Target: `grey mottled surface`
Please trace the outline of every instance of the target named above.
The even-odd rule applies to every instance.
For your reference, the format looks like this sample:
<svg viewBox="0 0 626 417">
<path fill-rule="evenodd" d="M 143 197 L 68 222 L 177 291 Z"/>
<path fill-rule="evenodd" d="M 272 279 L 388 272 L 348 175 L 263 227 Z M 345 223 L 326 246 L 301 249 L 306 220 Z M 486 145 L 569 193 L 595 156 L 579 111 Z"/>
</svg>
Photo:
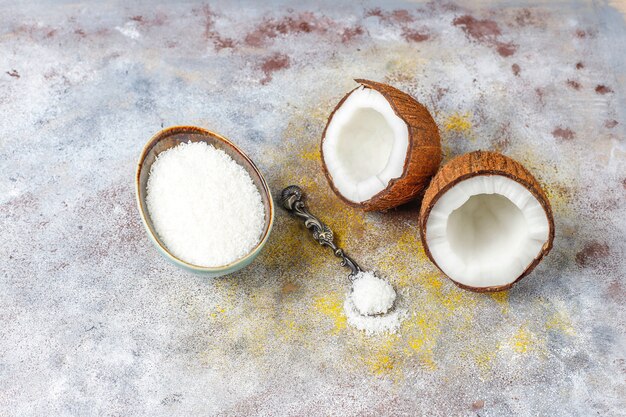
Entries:
<svg viewBox="0 0 626 417">
<path fill-rule="evenodd" d="M 0 415 L 431 415 L 626 416 L 626 243 L 626 183 L 624 129 L 626 125 L 626 26 L 622 13 L 604 2 L 525 4 L 522 0 L 472 6 L 452 3 L 352 2 L 325 1 L 308 4 L 237 2 L 3 2 L 0 23 Z M 546 187 L 554 208 L 557 230 L 554 250 L 534 272 L 508 293 L 492 296 L 468 293 L 455 287 L 426 261 L 418 237 L 416 204 L 384 214 L 366 214 L 344 207 L 332 194 L 320 170 L 317 146 L 327 115 L 357 77 L 384 81 L 408 92 L 430 108 L 441 130 L 446 159 L 473 149 L 496 149 L 524 163 Z M 257 163 L 275 191 L 292 181 L 306 187 L 318 213 L 337 229 L 341 241 L 362 264 L 377 269 L 395 284 L 411 314 L 396 336 L 366 337 L 347 326 L 341 307 L 347 284 L 342 272 L 293 220 L 278 212 L 273 236 L 258 260 L 244 271 L 215 281 L 187 274 L 162 260 L 145 235 L 134 204 L 133 174 L 142 145 L 162 126 L 191 123 L 219 132 L 240 145 Z"/>
</svg>

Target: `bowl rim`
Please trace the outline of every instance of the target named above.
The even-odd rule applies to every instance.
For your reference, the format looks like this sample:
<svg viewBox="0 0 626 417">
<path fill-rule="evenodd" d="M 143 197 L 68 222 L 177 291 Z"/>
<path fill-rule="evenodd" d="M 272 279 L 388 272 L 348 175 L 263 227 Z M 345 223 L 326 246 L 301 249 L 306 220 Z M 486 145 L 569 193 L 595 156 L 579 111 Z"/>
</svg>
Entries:
<svg viewBox="0 0 626 417">
<path fill-rule="evenodd" d="M 248 157 L 246 153 L 229 140 L 221 135 L 204 128 L 188 125 L 175 125 L 160 130 L 149 139 L 143 148 L 136 166 L 135 181 L 135 186 L 136 202 L 141 218 L 150 238 L 169 259 L 175 263 L 195 271 L 217 273 L 225 271 L 254 258 L 260 249 L 268 239 L 274 222 L 274 203 L 272 194 L 264 177 L 254 162 Z M 150 225 L 152 224 L 148 214 L 143 209 L 140 195 L 141 191 L 140 177 L 141 171 L 148 153 L 156 143 L 165 138 L 179 133 L 194 133 L 212 137 L 223 142 L 234 150 L 249 163 L 253 170 L 260 180 L 263 190 L 259 190 L 266 194 L 269 204 L 269 213 L 265 214 L 269 216 L 269 221 L 258 243 L 244 256 L 225 265 L 214 267 L 210 267 L 193 264 L 183 260 L 171 253 L 155 234 Z"/>
</svg>

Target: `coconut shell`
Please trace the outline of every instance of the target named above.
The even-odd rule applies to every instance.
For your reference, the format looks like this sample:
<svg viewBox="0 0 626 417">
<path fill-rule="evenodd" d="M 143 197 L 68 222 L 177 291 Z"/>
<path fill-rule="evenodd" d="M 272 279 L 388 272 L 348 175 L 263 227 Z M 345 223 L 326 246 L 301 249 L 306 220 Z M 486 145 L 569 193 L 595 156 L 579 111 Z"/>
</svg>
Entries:
<svg viewBox="0 0 626 417">
<path fill-rule="evenodd" d="M 451 279 L 455 284 L 464 289 L 477 292 L 493 292 L 507 290 L 514 284 L 530 273 L 543 258 L 551 250 L 555 233 L 554 220 L 549 200 L 538 182 L 531 173 L 518 162 L 499 153 L 482 151 L 475 151 L 455 158 L 446 163 L 434 177 L 425 193 L 420 210 L 420 232 L 424 250 L 432 262 L 441 270 L 429 250 L 426 238 L 428 218 L 432 209 L 440 197 L 452 187 L 461 181 L 475 176 L 486 175 L 499 175 L 507 177 L 517 182 L 526 188 L 538 201 L 545 211 L 549 225 L 549 233 L 548 240 L 543 246 L 540 252 L 517 279 L 509 284 L 501 286 L 483 287 L 471 287 L 457 282 Z"/>
<path fill-rule="evenodd" d="M 374 89 L 384 96 L 390 104 L 396 115 L 407 124 L 409 141 L 403 172 L 400 177 L 390 180 L 386 188 L 365 201 L 358 203 L 345 198 L 336 188 L 326 166 L 323 151 L 323 145 L 327 129 L 337 109 L 341 107 L 347 98 L 354 90 L 344 96 L 330 115 L 321 139 L 322 166 L 329 183 L 335 194 L 348 205 L 360 208 L 366 211 L 381 211 L 396 207 L 413 199 L 423 191 L 437 170 L 442 159 L 439 131 L 436 124 L 428 110 L 411 96 L 389 85 L 361 79 L 354 80 L 367 88 Z"/>
</svg>

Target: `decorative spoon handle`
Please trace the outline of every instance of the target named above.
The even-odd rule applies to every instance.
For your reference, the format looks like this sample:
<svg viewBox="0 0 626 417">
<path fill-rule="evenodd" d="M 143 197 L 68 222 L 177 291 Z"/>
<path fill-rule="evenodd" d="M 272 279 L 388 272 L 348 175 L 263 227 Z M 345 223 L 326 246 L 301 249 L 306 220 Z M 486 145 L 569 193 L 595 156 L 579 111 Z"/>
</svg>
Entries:
<svg viewBox="0 0 626 417">
<path fill-rule="evenodd" d="M 334 235 L 331 229 L 308 211 L 303 200 L 303 192 L 301 188 L 295 185 L 291 185 L 282 190 L 281 195 L 281 203 L 284 208 L 292 214 L 304 220 L 304 225 L 311 231 L 313 238 L 321 245 L 331 247 L 335 256 L 341 259 L 341 266 L 351 269 L 350 278 L 359 273 L 361 269 L 355 261 L 345 254 L 343 250 L 334 243 Z"/>
</svg>

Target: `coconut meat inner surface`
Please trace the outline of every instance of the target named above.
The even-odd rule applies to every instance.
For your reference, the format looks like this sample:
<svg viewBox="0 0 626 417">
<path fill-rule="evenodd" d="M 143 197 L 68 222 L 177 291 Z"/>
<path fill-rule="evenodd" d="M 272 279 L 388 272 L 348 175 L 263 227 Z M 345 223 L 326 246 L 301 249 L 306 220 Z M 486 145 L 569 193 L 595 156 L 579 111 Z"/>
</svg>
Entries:
<svg viewBox="0 0 626 417">
<path fill-rule="evenodd" d="M 336 189 L 346 198 L 355 202 L 361 202 L 367 200 L 387 187 L 390 180 L 401 176 L 404 170 L 404 164 L 408 147 L 408 128 L 405 122 L 398 117 L 388 101 L 378 91 L 361 86 L 352 92 L 335 112 L 328 125 L 323 144 L 324 161 Z"/>
<path fill-rule="evenodd" d="M 473 177 L 462 181 L 452 187 L 439 198 L 430 213 L 427 222 L 426 241 L 431 254 L 438 265 L 453 280 L 462 284 L 476 288 L 506 285 L 516 280 L 540 252 L 549 237 L 549 223 L 544 209 L 530 191 L 516 181 L 502 175 L 483 175 Z"/>
</svg>

